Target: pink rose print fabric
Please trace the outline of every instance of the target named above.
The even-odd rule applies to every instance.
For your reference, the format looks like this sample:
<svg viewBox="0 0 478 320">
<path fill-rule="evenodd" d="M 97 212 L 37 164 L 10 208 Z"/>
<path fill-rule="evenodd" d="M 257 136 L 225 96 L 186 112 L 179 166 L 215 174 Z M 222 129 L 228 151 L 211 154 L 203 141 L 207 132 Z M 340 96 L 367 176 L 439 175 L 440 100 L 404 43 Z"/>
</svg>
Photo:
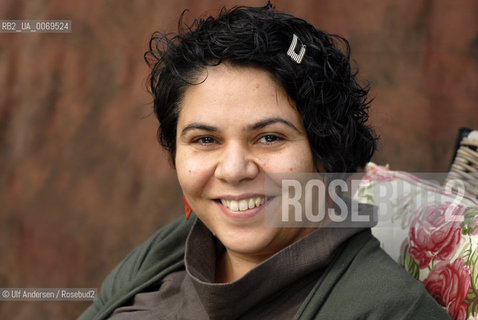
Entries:
<svg viewBox="0 0 478 320">
<path fill-rule="evenodd" d="M 460 196 L 433 182 L 421 179 L 410 173 L 398 171 L 392 171 L 385 167 L 369 163 L 366 168 L 366 172 L 354 197 L 358 201 L 375 205 L 380 208 L 381 203 L 378 190 L 391 190 L 386 211 L 379 211 L 379 215 L 392 218 L 382 225 L 385 231 L 376 230 L 376 235 L 387 252 L 415 278 L 420 281 L 437 302 L 445 308 L 453 320 L 478 320 L 478 199 L 465 196 Z"/>
<path fill-rule="evenodd" d="M 463 214 L 465 207 L 461 205 L 456 205 L 451 202 L 447 202 L 442 204 L 433 204 L 421 209 L 411 223 L 409 234 L 409 254 L 413 256 L 417 262 L 420 269 L 426 268 L 432 259 L 447 260 L 451 258 L 460 242 L 461 238 L 461 223 L 448 218 L 454 218 Z M 449 216 L 445 213 L 449 210 Z"/>
<path fill-rule="evenodd" d="M 469 266 L 464 264 L 464 260 L 462 258 L 458 258 L 452 263 L 440 262 L 430 273 L 423 283 L 428 292 L 436 299 L 436 301 L 447 308 L 448 312 L 453 319 L 460 320 L 467 320 L 467 306 L 464 302 L 469 292 L 471 281 L 471 275 Z"/>
</svg>

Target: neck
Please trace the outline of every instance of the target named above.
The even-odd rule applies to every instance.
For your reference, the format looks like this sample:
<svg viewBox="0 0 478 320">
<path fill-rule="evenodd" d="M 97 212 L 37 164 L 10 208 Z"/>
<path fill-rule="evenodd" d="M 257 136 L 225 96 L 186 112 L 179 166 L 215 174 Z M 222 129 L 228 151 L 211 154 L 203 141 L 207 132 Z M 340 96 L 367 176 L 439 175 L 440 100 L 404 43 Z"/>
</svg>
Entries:
<svg viewBox="0 0 478 320">
<path fill-rule="evenodd" d="M 222 255 L 217 261 L 216 272 L 216 276 L 215 283 L 224 283 L 233 282 L 239 279 L 267 258 L 268 257 L 254 257 L 246 256 L 230 251 L 226 249 Z"/>
<path fill-rule="evenodd" d="M 253 255 L 249 254 L 242 254 L 227 248 L 221 256 L 217 258 L 215 280 L 216 283 L 224 283 L 233 282 L 241 278 L 248 272 L 277 252 L 291 244 L 299 240 L 316 229 L 317 228 L 305 228 L 294 237 L 288 238 L 286 242 L 280 242 L 280 244 L 277 248 L 273 248 L 258 254 Z"/>
</svg>

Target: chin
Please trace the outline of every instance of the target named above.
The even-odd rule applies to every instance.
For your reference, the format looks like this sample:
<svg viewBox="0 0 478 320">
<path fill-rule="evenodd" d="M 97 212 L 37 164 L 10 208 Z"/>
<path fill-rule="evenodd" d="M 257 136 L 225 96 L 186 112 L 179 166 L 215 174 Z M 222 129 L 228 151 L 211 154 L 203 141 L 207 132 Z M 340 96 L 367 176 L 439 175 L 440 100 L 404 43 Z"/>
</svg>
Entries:
<svg viewBox="0 0 478 320">
<path fill-rule="evenodd" d="M 242 254 L 255 255 L 267 254 L 268 252 L 273 251 L 270 247 L 272 245 L 275 233 L 267 232 L 267 230 L 259 230 L 255 229 L 253 230 L 243 231 L 238 231 L 239 234 L 235 234 L 231 232 L 227 234 L 219 234 L 217 235 L 222 244 L 230 251 Z M 271 231 L 274 229 L 267 229 Z"/>
</svg>

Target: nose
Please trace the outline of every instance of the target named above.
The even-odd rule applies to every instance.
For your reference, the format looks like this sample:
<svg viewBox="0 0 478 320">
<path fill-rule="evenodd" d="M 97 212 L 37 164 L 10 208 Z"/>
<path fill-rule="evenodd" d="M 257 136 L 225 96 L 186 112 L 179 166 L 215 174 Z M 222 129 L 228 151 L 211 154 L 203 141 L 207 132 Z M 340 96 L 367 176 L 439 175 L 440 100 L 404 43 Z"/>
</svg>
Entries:
<svg viewBox="0 0 478 320">
<path fill-rule="evenodd" d="M 245 180 L 252 180 L 258 175 L 259 171 L 258 165 L 246 146 L 244 146 L 239 143 L 230 143 L 225 146 L 219 158 L 215 171 L 215 177 L 232 185 L 236 185 Z"/>
</svg>

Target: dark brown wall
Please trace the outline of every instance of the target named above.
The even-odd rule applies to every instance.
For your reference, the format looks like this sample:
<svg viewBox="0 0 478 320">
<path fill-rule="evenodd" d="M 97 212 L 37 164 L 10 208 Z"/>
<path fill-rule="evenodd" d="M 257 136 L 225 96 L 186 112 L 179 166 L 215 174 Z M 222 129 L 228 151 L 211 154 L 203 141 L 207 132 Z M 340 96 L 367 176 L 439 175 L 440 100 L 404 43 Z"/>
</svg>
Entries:
<svg viewBox="0 0 478 320">
<path fill-rule="evenodd" d="M 223 4 L 263 5 L 265 1 L 112 0 L 88 1 L 55 0 L 33 1 L 2 0 L 0 4 L 0 19 L 71 19 L 74 25 L 72 34 L 0 34 L 0 287 L 98 287 L 106 274 L 132 249 L 163 224 L 181 215 L 182 207 L 179 188 L 166 157 L 155 141 L 156 124 L 151 112 L 151 99 L 145 88 L 147 69 L 142 57 L 150 35 L 154 30 L 173 31 L 179 14 L 187 7 L 198 15 L 205 11 L 212 14 Z M 447 171 L 456 132 L 460 126 L 478 127 L 478 2 L 471 0 L 400 1 L 366 0 L 325 0 L 293 1 L 274 1 L 278 9 L 291 12 L 329 32 L 341 34 L 351 41 L 353 58 L 359 63 L 361 77 L 370 81 L 374 98 L 371 120 L 382 138 L 374 160 L 381 164 L 388 163 L 395 169 L 411 171 Z M 0 319 L 65 319 L 75 317 L 87 304 L 79 302 L 2 302 L 0 306 Z"/>
</svg>

